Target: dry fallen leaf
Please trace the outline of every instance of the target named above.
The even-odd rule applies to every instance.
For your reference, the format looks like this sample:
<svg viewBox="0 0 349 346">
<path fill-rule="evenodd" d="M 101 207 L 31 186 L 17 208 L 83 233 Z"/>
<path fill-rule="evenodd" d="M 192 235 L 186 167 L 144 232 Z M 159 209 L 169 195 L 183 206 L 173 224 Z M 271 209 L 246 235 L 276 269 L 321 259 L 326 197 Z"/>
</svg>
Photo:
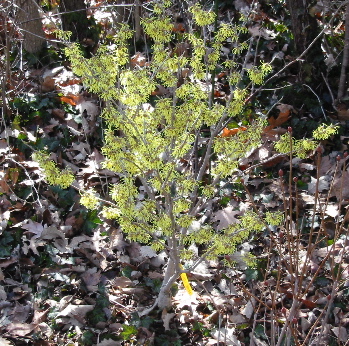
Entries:
<svg viewBox="0 0 349 346">
<path fill-rule="evenodd" d="M 5 290 L 3 286 L 1 284 L 0 286 L 0 300 L 5 300 L 7 299 L 7 295 Z"/>
<path fill-rule="evenodd" d="M 294 108 L 290 105 L 285 104 L 281 104 L 276 107 L 276 108 L 280 110 L 280 111 L 279 115 L 275 118 L 273 116 L 268 119 L 268 121 L 270 125 L 268 126 L 264 129 L 264 133 L 268 133 L 275 128 L 278 127 L 287 121 L 290 117 L 291 110 Z"/>
<path fill-rule="evenodd" d="M 317 188 L 319 192 L 321 192 L 328 189 L 330 185 L 330 177 L 326 176 L 320 176 L 318 183 L 316 178 L 311 177 L 311 181 L 308 184 L 308 191 L 310 194 L 314 194 Z"/>
<path fill-rule="evenodd" d="M 35 326 L 34 326 L 31 324 L 25 323 L 15 322 L 7 325 L 6 328 L 7 332 L 13 335 L 24 337 L 32 332 Z"/>
<path fill-rule="evenodd" d="M 167 331 L 171 330 L 170 326 L 170 322 L 171 320 L 175 315 L 175 313 L 168 313 L 166 309 L 164 309 L 161 316 L 164 326 L 165 331 Z"/>
<path fill-rule="evenodd" d="M 85 283 L 89 291 L 93 291 L 93 292 L 97 291 L 98 287 L 97 286 L 100 281 L 101 275 L 101 271 L 99 270 L 98 272 L 96 267 L 92 267 L 94 268 L 90 268 L 81 275 L 81 276 Z"/>
<path fill-rule="evenodd" d="M 117 277 L 113 279 L 111 283 L 113 287 L 126 288 L 124 287 L 132 286 L 132 280 L 124 276 L 120 276 L 122 277 Z"/>
<path fill-rule="evenodd" d="M 12 257 L 8 259 L 0 259 L 0 268 L 5 268 L 12 264 L 17 262 L 18 260 L 18 258 L 14 257 Z M 0 279 L 1 281 L 1 277 Z"/>
<path fill-rule="evenodd" d="M 25 229 L 29 232 L 34 234 L 33 238 L 38 238 L 41 236 L 44 229 L 43 225 L 40 223 L 33 221 L 30 219 L 28 219 L 26 224 L 22 224 L 21 227 L 21 228 Z M 14 227 L 18 227 L 18 225 L 14 225 Z M 28 232 L 24 232 L 25 235 Z"/>
<path fill-rule="evenodd" d="M 190 308 L 193 304 L 194 306 L 198 304 L 198 296 L 196 292 L 194 291 L 192 295 L 189 295 L 187 291 L 183 288 L 183 290 L 181 287 L 173 298 L 174 300 L 174 304 L 178 307 L 176 308 L 181 309 L 185 306 L 189 306 Z"/>
<path fill-rule="evenodd" d="M 254 307 L 255 303 L 254 298 L 252 301 L 252 299 L 248 301 L 244 308 L 241 309 L 241 313 L 249 319 L 251 318 L 254 312 Z"/>
<path fill-rule="evenodd" d="M 240 342 L 234 334 L 235 333 L 235 329 L 233 328 L 219 328 L 221 329 L 217 329 L 212 332 L 212 336 L 216 341 L 217 339 L 217 343 L 223 342 L 225 345 L 236 346 L 240 346 L 241 344 Z"/>
<path fill-rule="evenodd" d="M 270 40 L 275 38 L 276 34 L 274 31 L 264 28 L 259 25 L 253 25 L 255 26 L 250 26 L 248 29 L 250 34 L 254 37 L 262 37 L 266 40 Z"/>
<path fill-rule="evenodd" d="M 94 102 L 87 100 L 79 100 L 76 107 L 80 112 L 81 115 L 85 110 L 87 115 L 94 117 L 98 115 L 99 115 L 100 111 L 98 107 Z"/>
<path fill-rule="evenodd" d="M 60 312 L 59 312 L 58 316 L 65 316 L 63 317 L 69 316 L 73 317 L 76 315 L 78 315 L 85 316 L 87 312 L 91 311 L 94 309 L 94 305 L 77 305 L 69 304 L 67 307 Z"/>
<path fill-rule="evenodd" d="M 343 172 L 343 175 L 336 177 L 335 177 L 331 191 L 331 193 L 330 197 L 331 197 L 335 196 L 339 202 L 340 198 L 345 199 L 349 198 L 349 183 L 348 185 L 349 177 L 349 171 L 347 170 Z"/>
<path fill-rule="evenodd" d="M 135 55 L 132 56 L 130 60 L 130 64 L 132 68 L 137 67 L 143 67 L 147 64 L 147 60 L 143 53 L 139 52 L 136 52 Z"/>
<path fill-rule="evenodd" d="M 11 341 L 7 339 L 0 337 L 0 345 L 3 346 L 11 346 L 13 345 Z"/>
<path fill-rule="evenodd" d="M 235 135 L 239 132 L 242 131 L 246 131 L 247 129 L 247 128 L 243 126 L 241 127 L 232 129 L 224 128 L 223 129 L 221 137 L 225 138 L 227 137 L 231 137 Z"/>
<path fill-rule="evenodd" d="M 84 326 L 85 322 L 84 318 L 86 314 L 94 309 L 96 307 L 93 305 L 77 305 L 69 304 L 65 309 L 58 313 L 57 318 L 58 316 L 57 322 L 62 322 L 67 325 L 77 326 L 80 327 Z M 60 316 L 63 319 L 59 319 Z"/>
<path fill-rule="evenodd" d="M 28 319 L 30 315 L 32 312 L 32 306 L 31 304 L 23 305 L 17 301 L 16 300 L 14 309 L 11 312 L 9 316 L 12 322 L 14 322 L 25 323 Z"/>
<path fill-rule="evenodd" d="M 66 96 L 62 96 L 58 99 L 61 99 L 59 100 L 65 103 L 69 104 L 73 106 L 76 106 L 79 101 L 79 96 L 77 95 L 70 95 Z"/>
<path fill-rule="evenodd" d="M 335 334 L 339 341 L 344 343 L 348 341 L 348 334 L 346 328 L 343 326 L 339 326 L 341 327 L 334 327 L 332 328 L 332 332 Z"/>
<path fill-rule="evenodd" d="M 234 223 L 238 222 L 238 219 L 235 217 L 241 214 L 241 211 L 234 210 L 232 207 L 227 207 L 214 213 L 213 220 L 213 222 L 217 222 L 218 220 L 219 224 L 217 226 L 217 230 L 221 230 L 225 228 Z"/>
</svg>

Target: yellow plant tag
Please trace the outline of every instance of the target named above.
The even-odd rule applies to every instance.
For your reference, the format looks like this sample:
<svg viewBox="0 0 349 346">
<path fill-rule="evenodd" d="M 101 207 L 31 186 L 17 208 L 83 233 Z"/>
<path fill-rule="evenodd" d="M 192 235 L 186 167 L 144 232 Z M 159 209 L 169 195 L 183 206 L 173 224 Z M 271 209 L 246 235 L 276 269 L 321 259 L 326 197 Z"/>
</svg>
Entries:
<svg viewBox="0 0 349 346">
<path fill-rule="evenodd" d="M 185 288 L 189 295 L 192 295 L 193 293 L 193 292 L 192 288 L 190 284 L 186 273 L 183 273 L 180 275 Z"/>
</svg>

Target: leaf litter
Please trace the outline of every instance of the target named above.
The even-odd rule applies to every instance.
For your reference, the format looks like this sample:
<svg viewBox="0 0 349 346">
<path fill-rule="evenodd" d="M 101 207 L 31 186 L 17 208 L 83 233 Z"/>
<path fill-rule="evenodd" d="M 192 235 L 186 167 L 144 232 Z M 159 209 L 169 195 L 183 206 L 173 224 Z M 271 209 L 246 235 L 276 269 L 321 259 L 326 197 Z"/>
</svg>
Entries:
<svg viewBox="0 0 349 346">
<path fill-rule="evenodd" d="M 35 337 L 51 340 L 51 344 L 64 344 L 69 342 L 68 333 L 75 335 L 75 341 L 89 330 L 107 334 L 102 341 L 95 339 L 95 345 L 116 345 L 122 343 L 113 339 L 120 336 L 122 331 L 135 340 L 149 341 L 153 339 L 154 328 L 144 320 L 138 322 L 135 334 L 131 324 L 132 314 L 149 305 L 162 279 L 162 270 L 167 258 L 165 253 L 158 255 L 148 246 L 128 242 L 115 224 L 96 215 L 88 214 L 79 204 L 78 192 L 73 188 L 67 192 L 45 186 L 38 166 L 27 158 L 17 147 L 7 145 L 9 137 L 13 141 L 24 135 L 30 143 L 42 140 L 50 149 L 56 162 L 68 165 L 77 173 L 77 186 L 82 189 L 92 186 L 108 190 L 108 183 L 115 183 L 119 177 L 100 166 L 104 159 L 97 141 L 100 137 L 97 117 L 100 112 L 97 99 L 82 90 L 79 80 L 64 66 L 40 71 L 42 80 L 38 87 L 44 92 L 60 91 L 59 103 L 49 110 L 52 116 L 39 133 L 26 128 L 6 130 L 1 134 L 0 145 L 1 164 L 0 179 L 0 228 L 1 234 L 0 255 L 0 329 L 3 334 L 0 338 L 1 345 L 11 345 L 15 337 L 33 341 Z M 161 312 L 162 325 L 155 332 L 178 330 L 194 341 L 197 335 L 193 331 L 194 324 L 207 345 L 215 345 L 220 342 L 230 345 L 240 345 L 244 329 L 248 335 L 258 302 L 246 293 L 246 287 L 255 295 L 263 290 L 258 287 L 258 272 L 248 272 L 236 254 L 231 259 L 236 266 L 232 271 L 221 263 L 204 262 L 188 277 L 195 292 L 190 296 L 181 281 L 177 281 L 177 291 L 173 296 L 174 312 Z M 330 197 L 337 201 L 328 203 L 322 212 L 328 222 L 335 221 L 339 211 L 336 202 L 349 199 L 348 183 L 343 185 L 342 181 L 349 181 L 348 170 L 339 169 L 333 178 L 337 152 L 323 156 L 320 166 L 320 192 L 326 192 L 331 188 Z M 286 188 L 275 182 L 260 176 L 261 172 L 250 172 L 246 183 L 258 196 L 255 203 L 271 210 L 278 210 L 283 203 L 281 197 Z M 310 290 L 311 294 L 302 301 L 305 307 L 299 317 L 303 332 L 307 331 L 316 318 L 319 307 L 328 301 L 331 279 L 324 269 L 322 281 Z M 323 258 L 332 256 L 334 263 L 342 265 L 341 277 L 348 283 L 348 268 L 342 261 L 349 245 L 346 239 L 341 238 L 332 244 L 318 248 L 311 259 L 311 272 L 317 271 Z M 251 202 L 231 199 L 226 207 L 213 206 L 212 219 L 218 231 L 238 221 Z M 281 126 L 289 120 L 295 110 L 289 104 L 279 104 L 279 115 L 270 118 L 265 131 L 266 138 L 274 138 L 286 131 Z M 343 343 L 347 341 L 348 310 L 343 306 L 336 306 L 333 314 L 335 322 L 324 327 Z M 315 175 L 307 175 L 304 179 L 307 186 L 298 197 L 309 210 L 315 203 L 313 195 L 316 186 Z M 267 140 L 263 145 L 242 162 L 246 166 L 271 158 L 275 153 Z M 266 235 L 264 239 L 251 239 L 249 244 L 243 244 L 239 250 L 241 255 L 251 250 L 257 252 L 260 246 L 268 246 L 269 239 Z M 249 30 L 255 36 L 270 41 L 275 38 L 273 32 L 256 25 Z M 284 287 L 277 294 L 278 304 L 287 304 L 290 294 L 287 285 L 287 271 L 285 271 Z M 308 162 L 299 162 L 296 174 L 303 178 L 304 171 L 313 173 L 315 166 Z M 66 154 L 69 161 L 64 160 L 57 149 L 64 138 L 69 138 Z M 265 163 L 264 170 L 272 169 L 284 163 L 284 160 Z M 253 340 L 256 345 L 265 345 L 261 335 L 254 331 Z M 143 53 L 136 53 L 134 60 L 139 65 L 145 63 Z M 14 185 L 21 175 L 31 177 L 21 180 L 22 192 Z M 308 260 L 306 250 L 300 250 L 300 262 Z M 327 226 L 329 239 L 334 229 Z M 225 318 L 225 327 L 219 327 L 220 321 Z M 344 287 L 342 295 L 346 302 L 347 294 Z M 14 162 L 19 164 L 20 171 L 16 172 Z M 156 322 L 158 316 L 146 316 Z M 269 295 L 276 289 L 271 284 Z M 208 329 L 210 336 L 203 337 Z M 279 262 L 275 256 L 271 261 Z M 36 191 L 37 184 L 42 184 Z"/>
</svg>

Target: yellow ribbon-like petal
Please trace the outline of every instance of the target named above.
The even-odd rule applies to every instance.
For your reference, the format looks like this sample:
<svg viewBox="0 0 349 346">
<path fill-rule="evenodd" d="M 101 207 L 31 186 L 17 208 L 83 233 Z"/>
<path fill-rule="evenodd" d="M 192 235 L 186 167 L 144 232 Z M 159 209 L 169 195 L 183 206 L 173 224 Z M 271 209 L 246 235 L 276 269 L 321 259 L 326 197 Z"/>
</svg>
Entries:
<svg viewBox="0 0 349 346">
<path fill-rule="evenodd" d="M 180 275 L 185 288 L 189 295 L 192 295 L 193 293 L 193 292 L 192 288 L 190 284 L 186 273 L 183 273 Z"/>
</svg>

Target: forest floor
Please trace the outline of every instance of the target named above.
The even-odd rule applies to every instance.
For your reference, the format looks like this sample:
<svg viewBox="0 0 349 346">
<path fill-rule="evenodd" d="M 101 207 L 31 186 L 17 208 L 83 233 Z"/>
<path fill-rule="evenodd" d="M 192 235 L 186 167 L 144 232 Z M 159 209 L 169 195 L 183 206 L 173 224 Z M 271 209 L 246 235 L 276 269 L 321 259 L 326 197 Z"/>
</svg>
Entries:
<svg viewBox="0 0 349 346">
<path fill-rule="evenodd" d="M 225 184 L 212 209 L 211 219 L 219 230 L 235 222 L 248 208 L 288 212 L 293 205 L 296 217 L 287 229 L 280 227 L 254 235 L 240 246 L 236 254 L 212 261 L 204 261 L 188 277 L 194 293 L 190 294 L 179 277 L 172 293 L 173 310 L 155 310 L 140 319 L 139 313 L 152 305 L 161 285 L 167 260 L 165 253 L 156 254 L 150 246 L 128 241 L 115 221 L 103 218 L 97 211 L 89 211 L 79 203 L 79 190 L 92 187 L 106 195 L 110 185 L 117 182 L 116 174 L 102 167 L 103 123 L 99 116 L 104 103 L 82 87 L 81 80 L 71 72 L 69 65 L 56 47 L 57 60 L 43 65 L 25 62 L 26 70 L 16 69 L 12 70 L 9 115 L 11 122 L 2 120 L 0 132 L 0 309 L 0 345 L 98 345 L 102 346 L 125 345 L 269 345 L 289 322 L 294 345 L 306 345 L 320 336 L 327 345 L 347 345 L 349 326 L 348 207 L 349 197 L 349 172 L 346 152 L 349 137 L 347 121 L 340 121 L 341 130 L 339 135 L 321 144 L 320 150 L 303 159 L 290 159 L 286 156 L 274 156 L 273 137 L 285 133 L 288 126 L 319 123 L 298 107 L 281 102 L 270 122 L 263 144 L 248 156 L 239 169 L 250 172 L 247 183 Z M 76 177 L 74 185 L 66 189 L 48 185 L 37 162 L 32 160 L 32 152 L 44 148 L 51 153 L 51 158 L 60 166 L 70 168 Z M 249 251 L 256 256 L 256 266 L 248 267 L 240 258 Z M 295 272 L 302 283 L 295 293 Z M 296 293 L 298 301 L 296 314 L 293 307 Z"/>
</svg>

